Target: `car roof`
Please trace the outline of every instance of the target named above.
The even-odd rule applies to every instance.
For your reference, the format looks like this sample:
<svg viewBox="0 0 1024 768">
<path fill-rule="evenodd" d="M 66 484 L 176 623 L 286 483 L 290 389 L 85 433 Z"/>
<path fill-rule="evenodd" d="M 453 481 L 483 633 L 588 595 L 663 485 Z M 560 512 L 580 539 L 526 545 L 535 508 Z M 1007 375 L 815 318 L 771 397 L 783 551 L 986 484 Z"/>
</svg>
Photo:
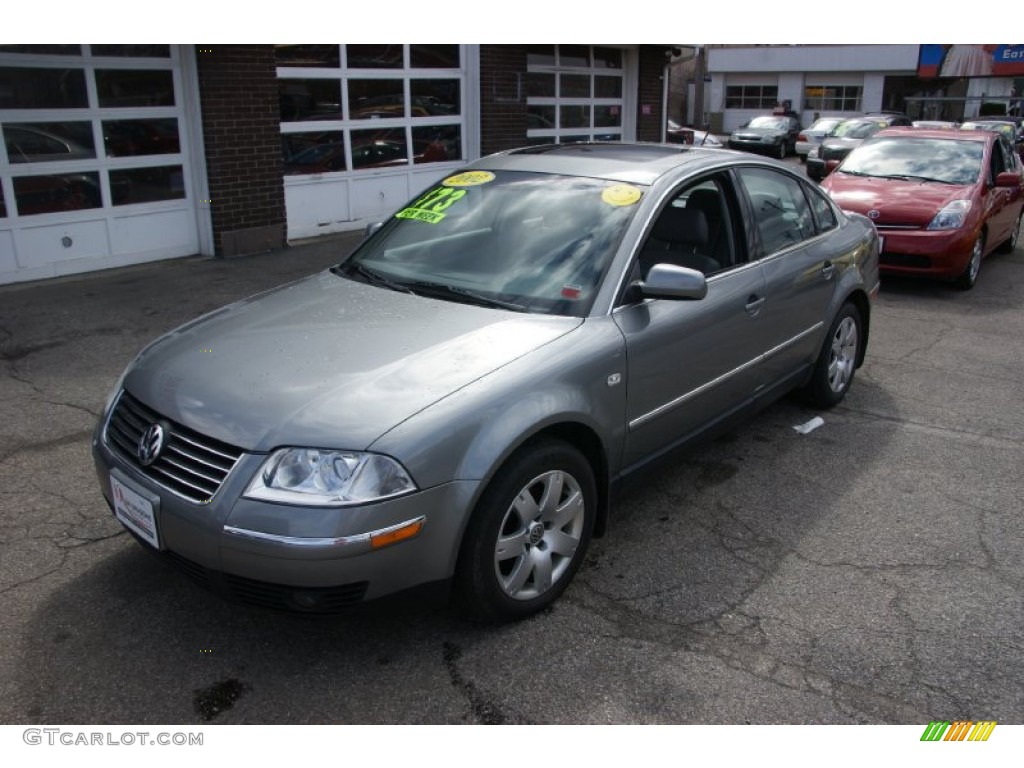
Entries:
<svg viewBox="0 0 1024 768">
<path fill-rule="evenodd" d="M 745 154 L 726 150 L 673 144 L 581 142 L 577 143 L 551 144 L 509 150 L 484 157 L 470 164 L 470 169 L 508 170 L 591 177 L 648 185 L 672 170 L 687 165 L 697 168 L 727 159 L 745 158 Z"/>
</svg>

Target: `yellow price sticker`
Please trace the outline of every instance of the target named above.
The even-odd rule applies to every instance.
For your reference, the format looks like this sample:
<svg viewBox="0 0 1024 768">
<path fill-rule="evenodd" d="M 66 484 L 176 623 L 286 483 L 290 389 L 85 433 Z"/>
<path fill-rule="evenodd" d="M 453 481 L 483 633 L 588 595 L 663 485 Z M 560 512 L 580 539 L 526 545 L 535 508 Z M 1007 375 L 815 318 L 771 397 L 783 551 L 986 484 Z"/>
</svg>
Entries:
<svg viewBox="0 0 1024 768">
<path fill-rule="evenodd" d="M 448 187 L 459 187 L 474 186 L 484 184 L 494 180 L 495 177 L 493 173 L 486 171 L 467 171 L 447 178 L 442 181 L 442 185 Z"/>
<path fill-rule="evenodd" d="M 602 192 L 602 200 L 606 203 L 613 206 L 624 206 L 633 205 L 641 199 L 643 193 L 639 189 L 631 185 L 625 184 L 619 184 L 605 188 Z"/>
</svg>

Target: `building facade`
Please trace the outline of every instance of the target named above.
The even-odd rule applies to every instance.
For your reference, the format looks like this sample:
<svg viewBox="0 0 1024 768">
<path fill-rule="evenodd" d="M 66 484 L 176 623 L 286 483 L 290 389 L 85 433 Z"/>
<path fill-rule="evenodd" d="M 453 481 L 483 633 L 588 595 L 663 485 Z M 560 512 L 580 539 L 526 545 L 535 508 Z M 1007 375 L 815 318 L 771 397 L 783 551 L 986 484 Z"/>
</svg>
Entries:
<svg viewBox="0 0 1024 768">
<path fill-rule="evenodd" d="M 976 117 L 987 102 L 1009 104 L 1015 92 L 1014 65 L 997 66 L 977 75 L 966 69 L 955 71 L 929 66 L 926 59 L 932 52 L 949 60 L 956 56 L 955 48 L 975 48 L 983 56 L 1003 56 L 1015 62 L 1020 46 L 936 46 L 916 45 L 831 45 L 709 46 L 707 54 L 710 81 L 704 108 L 713 130 L 728 133 L 758 114 L 764 114 L 781 105 L 788 105 L 808 125 L 819 115 L 855 115 L 884 110 L 905 112 L 915 119 L 940 119 L 960 121 Z"/>
<path fill-rule="evenodd" d="M 664 73 L 672 46 L 528 45 L 82 45 L 0 45 L 0 131 L 5 136 L 0 161 L 0 283 L 30 280 L 195 254 L 226 256 L 265 251 L 299 239 L 363 228 L 466 162 L 495 151 L 531 144 L 588 140 L 661 140 L 664 122 Z"/>
</svg>

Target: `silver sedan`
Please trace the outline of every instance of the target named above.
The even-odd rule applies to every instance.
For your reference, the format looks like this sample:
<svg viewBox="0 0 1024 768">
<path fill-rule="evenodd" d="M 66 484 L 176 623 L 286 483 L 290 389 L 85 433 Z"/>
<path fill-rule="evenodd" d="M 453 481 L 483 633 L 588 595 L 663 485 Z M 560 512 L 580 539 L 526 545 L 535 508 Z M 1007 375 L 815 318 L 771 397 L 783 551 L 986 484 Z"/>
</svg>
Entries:
<svg viewBox="0 0 1024 768">
<path fill-rule="evenodd" d="M 206 586 L 234 600 L 273 608 L 328 613 L 396 593 L 442 586 L 475 615 L 496 621 L 525 617 L 553 603 L 578 571 L 590 540 L 607 528 L 615 488 L 631 473 L 797 389 L 821 408 L 844 398 L 865 355 L 872 301 L 878 286 L 878 237 L 869 219 L 840 211 L 821 191 L 780 163 L 728 151 L 664 145 L 566 144 L 503 152 L 452 173 L 401 208 L 335 268 L 212 312 L 158 339 L 141 352 L 116 383 L 92 443 L 99 484 L 116 517 L 146 547 Z"/>
</svg>

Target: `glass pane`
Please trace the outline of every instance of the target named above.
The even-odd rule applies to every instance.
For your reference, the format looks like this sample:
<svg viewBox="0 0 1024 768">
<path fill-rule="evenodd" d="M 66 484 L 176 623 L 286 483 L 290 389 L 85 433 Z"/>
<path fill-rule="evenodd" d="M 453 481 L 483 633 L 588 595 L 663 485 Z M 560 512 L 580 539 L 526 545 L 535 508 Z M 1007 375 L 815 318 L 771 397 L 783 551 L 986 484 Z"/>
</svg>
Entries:
<svg viewBox="0 0 1024 768">
<path fill-rule="evenodd" d="M 462 160 L 461 127 L 456 125 L 451 126 L 426 126 L 413 128 L 412 133 L 414 162 L 418 164 L 435 162 L 456 161 Z"/>
<path fill-rule="evenodd" d="M 455 79 L 448 80 L 411 80 L 410 84 L 412 100 L 412 117 L 447 115 L 456 115 L 460 113 L 460 81 Z"/>
<path fill-rule="evenodd" d="M 280 116 L 281 122 L 342 119 L 341 101 L 341 85 L 339 80 L 329 79 L 287 80 L 278 80 Z"/>
<path fill-rule="evenodd" d="M 174 117 L 163 119 L 150 119 L 107 121 L 102 122 L 105 150 L 107 157 L 171 154 L 180 152 L 180 144 L 177 121 Z"/>
<path fill-rule="evenodd" d="M 286 67 L 317 67 L 336 68 L 340 67 L 340 47 L 336 44 L 304 44 L 300 45 L 275 45 L 275 61 L 277 66 Z"/>
<path fill-rule="evenodd" d="M 97 70 L 95 74 L 100 107 L 144 107 L 171 106 L 175 105 L 173 78 L 170 70 Z"/>
<path fill-rule="evenodd" d="M 622 98 L 622 77 L 616 76 L 595 76 L 594 81 L 595 97 L 600 98 Z"/>
<path fill-rule="evenodd" d="M 408 164 L 405 130 L 401 128 L 380 130 L 352 130 L 352 169 L 404 166 Z"/>
<path fill-rule="evenodd" d="M 555 123 L 556 115 L 554 105 L 529 105 L 527 113 L 527 125 L 528 129 L 552 129 L 556 127 Z"/>
<path fill-rule="evenodd" d="M 458 68 L 460 64 L 460 54 L 458 45 L 410 45 L 410 66 L 414 68 Z"/>
<path fill-rule="evenodd" d="M 595 127 L 616 127 L 621 126 L 621 107 L 618 105 L 595 105 L 594 110 L 594 123 Z"/>
<path fill-rule="evenodd" d="M 590 60 L 589 47 L 584 45 L 562 45 L 559 49 L 559 62 L 561 66 L 586 67 L 590 67 Z"/>
<path fill-rule="evenodd" d="M 76 69 L 45 69 L 10 67 L 0 67 L 0 108 L 13 109 L 88 108 L 84 70 Z"/>
<path fill-rule="evenodd" d="M 3 189 L 0 187 L 0 218 L 6 218 L 7 216 L 6 205 L 3 193 Z"/>
<path fill-rule="evenodd" d="M 344 135 L 342 131 L 328 131 L 324 132 L 289 134 L 282 135 L 282 154 L 285 175 L 310 174 L 347 170 L 344 146 Z"/>
<path fill-rule="evenodd" d="M 527 65 L 535 65 L 550 66 L 555 64 L 555 45 L 527 45 Z"/>
<path fill-rule="evenodd" d="M 68 123 L 41 123 L 5 124 L 3 128 L 4 141 L 9 162 L 13 164 L 18 163 L 72 160 L 94 158 L 95 150 L 91 122 L 70 122 Z"/>
<path fill-rule="evenodd" d="M 400 118 L 405 116 L 403 81 L 398 79 L 389 80 L 349 80 L 348 86 L 349 94 L 349 119 L 392 118 Z"/>
<path fill-rule="evenodd" d="M 527 97 L 555 97 L 555 75 L 552 73 L 529 72 L 526 76 Z"/>
<path fill-rule="evenodd" d="M 556 142 L 556 137 L 551 136 L 547 137 L 532 137 L 528 140 L 530 146 L 546 145 L 555 144 Z"/>
<path fill-rule="evenodd" d="M 24 216 L 47 213 L 99 208 L 102 204 L 98 172 L 18 177 L 13 178 L 15 202 L 19 215 Z"/>
<path fill-rule="evenodd" d="M 621 134 L 598 134 L 594 136 L 594 141 L 621 141 Z"/>
<path fill-rule="evenodd" d="M 102 45 L 94 45 L 90 47 L 93 55 L 98 56 L 141 57 L 152 58 L 170 58 L 170 46 L 165 44 Z"/>
<path fill-rule="evenodd" d="M 559 138 L 559 143 L 564 143 L 585 142 L 590 141 L 590 135 L 567 135 Z"/>
<path fill-rule="evenodd" d="M 560 128 L 590 127 L 590 105 L 562 105 L 560 108 Z"/>
<path fill-rule="evenodd" d="M 181 199 L 185 198 L 183 166 L 158 167 L 120 170 L 110 170 L 110 181 L 112 199 L 114 206 L 168 200 Z"/>
<path fill-rule="evenodd" d="M 81 51 L 80 45 L 47 45 L 0 45 L 0 53 L 40 54 L 45 55 L 80 55 Z"/>
<path fill-rule="evenodd" d="M 373 44 L 371 45 L 347 45 L 347 63 L 349 68 L 403 68 L 403 45 L 389 45 Z"/>
<path fill-rule="evenodd" d="M 561 74 L 561 91 L 560 96 L 563 98 L 589 98 L 591 94 L 590 91 L 590 75 L 579 75 Z"/>
<path fill-rule="evenodd" d="M 594 66 L 597 68 L 611 68 L 622 69 L 622 51 L 618 49 L 603 47 L 594 47 Z"/>
</svg>

